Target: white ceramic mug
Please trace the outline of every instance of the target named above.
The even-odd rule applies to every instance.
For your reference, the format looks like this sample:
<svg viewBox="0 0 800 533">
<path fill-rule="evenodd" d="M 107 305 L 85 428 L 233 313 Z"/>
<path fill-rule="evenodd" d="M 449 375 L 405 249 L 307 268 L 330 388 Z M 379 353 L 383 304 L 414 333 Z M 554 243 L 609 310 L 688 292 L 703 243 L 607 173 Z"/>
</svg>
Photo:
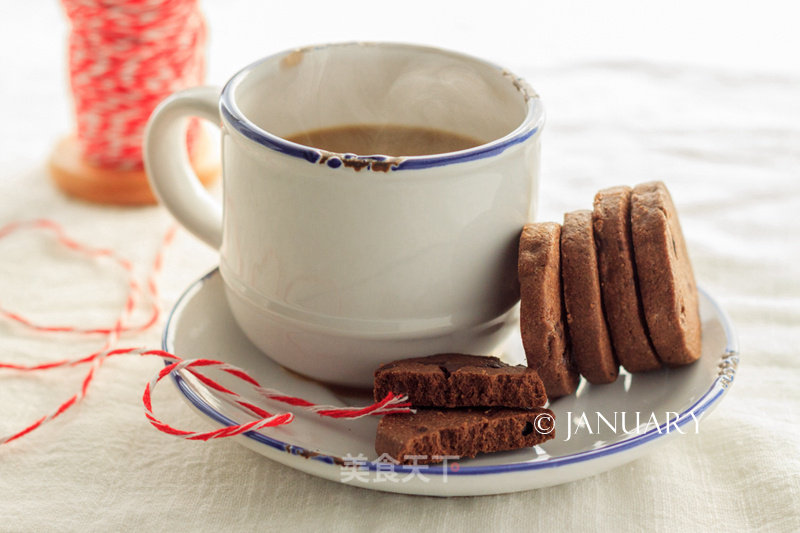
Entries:
<svg viewBox="0 0 800 533">
<path fill-rule="evenodd" d="M 371 386 L 373 372 L 380 363 L 394 359 L 448 352 L 488 354 L 497 350 L 517 324 L 517 244 L 522 226 L 535 217 L 543 110 L 537 95 L 520 79 L 490 63 L 464 55 L 429 47 L 382 43 L 343 43 L 291 50 L 262 59 L 241 70 L 221 89 L 201 87 L 180 92 L 163 101 L 150 118 L 144 145 L 146 169 L 157 197 L 188 230 L 220 251 L 220 267 L 230 308 L 241 328 L 254 344 L 279 364 L 315 379 L 349 386 Z M 435 155 L 392 157 L 333 153 L 284 140 L 296 133 L 333 125 L 382 124 L 431 127 L 478 139 L 484 143 L 471 149 Z M 193 175 L 185 154 L 185 119 L 197 115 L 222 126 L 223 206 L 218 205 Z"/>
</svg>

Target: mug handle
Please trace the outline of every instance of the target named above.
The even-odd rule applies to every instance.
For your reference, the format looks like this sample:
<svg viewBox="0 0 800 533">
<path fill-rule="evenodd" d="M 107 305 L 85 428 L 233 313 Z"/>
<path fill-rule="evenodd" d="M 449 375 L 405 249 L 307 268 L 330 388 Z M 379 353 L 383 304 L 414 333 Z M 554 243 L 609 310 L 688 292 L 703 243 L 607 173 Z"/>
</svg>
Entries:
<svg viewBox="0 0 800 533">
<path fill-rule="evenodd" d="M 187 121 L 189 117 L 201 117 L 219 126 L 221 122 L 219 107 L 219 88 L 203 86 L 187 89 L 173 94 L 158 105 L 149 119 L 144 135 L 143 152 L 145 167 L 152 190 L 159 200 L 183 226 L 200 239 L 216 249 L 220 248 L 222 241 L 222 206 L 202 185 L 192 169 L 185 144 Z"/>
</svg>

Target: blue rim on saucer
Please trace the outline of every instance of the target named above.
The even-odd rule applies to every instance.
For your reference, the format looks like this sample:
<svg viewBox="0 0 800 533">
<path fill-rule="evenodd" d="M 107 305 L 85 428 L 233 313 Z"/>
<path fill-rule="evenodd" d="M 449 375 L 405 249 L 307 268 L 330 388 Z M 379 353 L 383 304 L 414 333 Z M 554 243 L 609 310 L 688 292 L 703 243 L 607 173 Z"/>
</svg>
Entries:
<svg viewBox="0 0 800 533">
<path fill-rule="evenodd" d="M 738 342 L 728 315 L 704 289 L 698 289 L 713 306 L 724 330 L 726 346 L 718 364 L 719 373 L 709 388 L 695 403 L 672 419 L 643 433 L 636 434 L 627 439 L 582 452 L 534 461 L 487 466 L 473 466 L 459 464 L 459 470 L 451 470 L 439 465 L 392 465 L 391 470 L 398 473 L 461 476 L 496 474 L 515 471 L 531 471 L 556 467 L 590 460 L 619 453 L 642 445 L 670 432 L 670 428 L 682 427 L 690 420 L 696 419 L 720 400 L 730 387 L 735 377 L 739 358 Z M 242 435 L 280 451 L 337 466 L 341 465 L 341 458 L 315 452 L 250 430 Z M 181 393 L 201 412 L 223 426 L 231 426 L 239 424 L 215 409 L 199 396 L 176 371 L 170 374 Z M 218 273 L 218 269 L 214 269 L 192 284 L 181 296 L 169 314 L 162 337 L 162 349 L 170 351 L 169 340 L 175 316 L 195 293 L 199 291 L 207 280 Z M 367 462 L 358 466 L 373 471 L 388 471 L 390 463 Z"/>
</svg>

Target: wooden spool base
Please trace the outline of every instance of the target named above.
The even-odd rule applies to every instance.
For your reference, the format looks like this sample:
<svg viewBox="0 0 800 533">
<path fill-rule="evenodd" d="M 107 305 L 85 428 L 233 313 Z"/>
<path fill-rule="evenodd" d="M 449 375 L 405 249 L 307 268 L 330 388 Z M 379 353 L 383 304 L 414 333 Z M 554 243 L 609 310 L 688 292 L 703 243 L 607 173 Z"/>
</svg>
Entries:
<svg viewBox="0 0 800 533">
<path fill-rule="evenodd" d="M 77 139 L 72 135 L 61 140 L 56 146 L 49 160 L 48 167 L 53 180 L 62 191 L 73 197 L 95 203 L 128 206 L 157 204 L 157 201 L 150 188 L 145 170 L 122 171 L 106 169 L 88 164 L 82 158 Z M 210 154 L 208 138 L 200 136 L 191 157 L 192 166 L 201 183 L 207 186 L 215 181 L 219 177 L 220 171 L 218 160 Z"/>
</svg>

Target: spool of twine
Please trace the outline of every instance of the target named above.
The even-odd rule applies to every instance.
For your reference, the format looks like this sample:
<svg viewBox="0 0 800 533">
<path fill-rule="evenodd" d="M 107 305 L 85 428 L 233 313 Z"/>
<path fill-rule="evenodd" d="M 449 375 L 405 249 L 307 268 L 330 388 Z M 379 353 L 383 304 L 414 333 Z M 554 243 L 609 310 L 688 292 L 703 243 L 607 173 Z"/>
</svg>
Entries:
<svg viewBox="0 0 800 533">
<path fill-rule="evenodd" d="M 61 0 L 72 28 L 69 37 L 69 78 L 74 102 L 76 133 L 60 141 L 52 154 L 49 167 L 54 181 L 67 194 L 94 202 L 127 205 L 155 203 L 143 166 L 141 147 L 146 122 L 158 103 L 173 92 L 203 83 L 205 72 L 206 25 L 196 0 Z M 192 164 L 202 183 L 212 182 L 219 173 L 217 161 L 210 153 L 209 142 L 196 119 L 190 123 L 187 138 Z"/>
</svg>

